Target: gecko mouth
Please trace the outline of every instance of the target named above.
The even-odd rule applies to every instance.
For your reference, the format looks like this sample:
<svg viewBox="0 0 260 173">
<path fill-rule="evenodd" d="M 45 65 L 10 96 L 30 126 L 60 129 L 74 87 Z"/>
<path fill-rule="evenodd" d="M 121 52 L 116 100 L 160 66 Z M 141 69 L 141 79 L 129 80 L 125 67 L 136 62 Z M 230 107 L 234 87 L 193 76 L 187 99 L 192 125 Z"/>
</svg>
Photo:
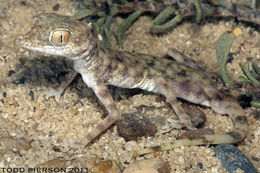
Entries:
<svg viewBox="0 0 260 173">
<path fill-rule="evenodd" d="M 40 50 L 35 47 L 29 44 L 28 42 L 24 41 L 23 37 L 19 37 L 17 40 L 20 46 L 27 49 L 32 50 L 33 50 L 39 51 Z"/>
<path fill-rule="evenodd" d="M 52 48 L 52 46 L 35 46 L 35 45 L 31 43 L 26 41 L 23 36 L 20 36 L 17 40 L 20 46 L 26 49 L 36 51 L 45 53 L 47 52 L 51 54 L 57 54 L 56 51 L 55 52 Z"/>
<path fill-rule="evenodd" d="M 23 36 L 19 36 L 21 37 L 18 37 L 17 41 L 19 45 L 20 46 L 24 48 L 32 50 L 34 48 L 30 43 L 26 42 Z"/>
</svg>

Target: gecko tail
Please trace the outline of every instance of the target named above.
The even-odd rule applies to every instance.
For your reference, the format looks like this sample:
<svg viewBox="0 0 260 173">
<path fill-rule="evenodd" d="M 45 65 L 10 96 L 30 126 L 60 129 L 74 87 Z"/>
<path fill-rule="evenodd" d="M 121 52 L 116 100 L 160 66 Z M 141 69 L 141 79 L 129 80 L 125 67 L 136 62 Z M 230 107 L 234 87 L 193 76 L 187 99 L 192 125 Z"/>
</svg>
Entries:
<svg viewBox="0 0 260 173">
<path fill-rule="evenodd" d="M 233 130 L 229 132 L 221 134 L 212 134 L 199 136 L 191 138 L 183 139 L 176 140 L 169 143 L 144 149 L 136 151 L 133 153 L 133 157 L 137 157 L 138 156 L 155 152 L 164 151 L 166 151 L 177 147 L 186 146 L 206 145 L 215 144 L 234 144 L 239 142 L 243 140 L 246 136 L 248 132 L 248 122 L 243 110 L 236 100 L 230 97 L 219 97 L 212 100 L 211 101 L 211 106 L 213 110 L 219 113 L 223 114 L 227 114 L 231 116 L 234 126 Z"/>
<path fill-rule="evenodd" d="M 164 151 L 171 150 L 171 149 L 183 146 L 196 146 L 201 145 L 220 144 L 232 144 L 237 143 L 244 139 L 245 135 L 246 136 L 244 132 L 235 130 L 230 132 L 221 134 L 205 135 L 200 136 L 192 138 L 182 139 L 176 140 L 169 143 L 152 147 L 139 150 L 138 150 L 133 153 L 133 157 L 135 157 L 151 153 Z"/>
</svg>

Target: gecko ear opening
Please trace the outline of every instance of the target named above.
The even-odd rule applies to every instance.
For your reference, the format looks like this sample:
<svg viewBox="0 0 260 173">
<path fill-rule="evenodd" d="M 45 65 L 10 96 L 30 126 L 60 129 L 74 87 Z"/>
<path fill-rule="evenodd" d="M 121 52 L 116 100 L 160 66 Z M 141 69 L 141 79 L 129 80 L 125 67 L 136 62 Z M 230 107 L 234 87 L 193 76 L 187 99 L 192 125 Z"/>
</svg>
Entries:
<svg viewBox="0 0 260 173">
<path fill-rule="evenodd" d="M 65 29 L 57 29 L 51 32 L 49 40 L 52 45 L 57 46 L 63 46 L 67 45 L 70 39 L 71 35 L 70 31 L 69 31 Z"/>
</svg>

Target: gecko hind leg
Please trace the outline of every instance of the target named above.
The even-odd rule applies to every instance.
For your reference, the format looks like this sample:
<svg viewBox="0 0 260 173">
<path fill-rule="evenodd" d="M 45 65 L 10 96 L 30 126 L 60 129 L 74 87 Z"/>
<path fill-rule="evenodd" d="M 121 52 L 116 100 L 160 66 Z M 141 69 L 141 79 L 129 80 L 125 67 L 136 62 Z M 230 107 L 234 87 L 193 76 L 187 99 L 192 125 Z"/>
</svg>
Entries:
<svg viewBox="0 0 260 173">
<path fill-rule="evenodd" d="M 163 79 L 157 79 L 156 82 L 156 84 L 159 89 L 164 96 L 166 96 L 167 102 L 170 103 L 175 112 L 179 119 L 182 124 L 184 124 L 184 126 L 191 130 L 195 130 L 197 128 L 193 127 L 190 117 L 189 117 L 181 106 L 177 99 L 175 94 L 170 85 Z"/>
</svg>

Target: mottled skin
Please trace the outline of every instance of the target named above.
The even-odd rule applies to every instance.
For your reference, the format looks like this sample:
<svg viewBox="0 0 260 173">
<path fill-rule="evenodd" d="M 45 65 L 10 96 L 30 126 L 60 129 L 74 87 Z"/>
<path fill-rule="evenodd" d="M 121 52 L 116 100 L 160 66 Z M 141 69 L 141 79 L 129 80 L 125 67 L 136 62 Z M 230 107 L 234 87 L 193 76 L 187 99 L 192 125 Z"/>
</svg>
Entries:
<svg viewBox="0 0 260 173">
<path fill-rule="evenodd" d="M 171 48 L 168 53 L 173 58 L 161 58 L 149 55 L 132 53 L 128 52 L 101 48 L 98 40 L 92 32 L 90 24 L 85 24 L 70 17 L 57 15 L 50 13 L 45 13 L 35 17 L 33 25 L 30 31 L 24 36 L 19 38 L 20 45 L 25 48 L 54 55 L 58 55 L 66 57 L 74 61 L 74 70 L 68 75 L 68 79 L 62 83 L 60 87 L 56 90 L 52 90 L 48 96 L 54 95 L 57 102 L 61 94 L 78 73 L 80 73 L 85 83 L 94 90 L 97 97 L 101 101 L 110 114 L 101 122 L 80 142 L 86 145 L 121 117 L 118 110 L 106 86 L 111 85 L 126 88 L 139 88 L 164 95 L 173 108 L 182 123 L 189 129 L 195 129 L 192 125 L 190 119 L 177 101 L 176 97 L 198 104 L 211 107 L 215 111 L 222 114 L 229 114 L 233 120 L 234 126 L 234 130 L 228 133 L 223 134 L 205 135 L 191 139 L 185 139 L 177 140 L 171 143 L 136 152 L 135 155 L 145 154 L 150 152 L 166 150 L 178 146 L 182 146 L 208 144 L 231 143 L 236 143 L 244 139 L 248 131 L 248 123 L 243 110 L 233 97 L 224 95 L 217 90 L 208 78 L 204 70 L 194 62 Z"/>
</svg>

